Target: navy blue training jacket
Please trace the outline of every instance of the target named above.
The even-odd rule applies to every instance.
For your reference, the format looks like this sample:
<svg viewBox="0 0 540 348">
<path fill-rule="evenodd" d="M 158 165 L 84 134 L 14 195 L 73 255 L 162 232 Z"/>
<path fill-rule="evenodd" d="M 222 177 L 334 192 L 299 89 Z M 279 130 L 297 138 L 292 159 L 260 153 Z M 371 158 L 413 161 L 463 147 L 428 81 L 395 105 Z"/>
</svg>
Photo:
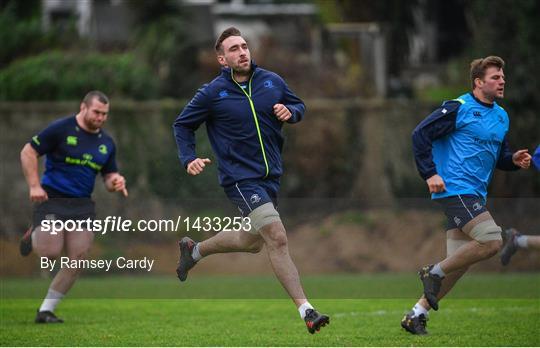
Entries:
<svg viewBox="0 0 540 348">
<path fill-rule="evenodd" d="M 274 115 L 273 106 L 278 103 L 283 104 L 293 113 L 287 123 L 296 123 L 302 119 L 305 111 L 305 105 L 288 87 L 283 79 L 277 74 L 258 67 L 252 63 L 252 75 L 244 89 L 233 79 L 231 68 L 222 68 L 220 75 L 200 89 L 176 119 L 173 125 L 180 161 L 184 167 L 197 158 L 195 146 L 195 132 L 202 123 L 206 122 L 207 133 L 213 149 L 218 159 L 219 183 L 225 187 L 245 179 L 275 179 L 283 175 L 281 153 L 284 139 L 281 130 L 283 123 Z"/>
</svg>

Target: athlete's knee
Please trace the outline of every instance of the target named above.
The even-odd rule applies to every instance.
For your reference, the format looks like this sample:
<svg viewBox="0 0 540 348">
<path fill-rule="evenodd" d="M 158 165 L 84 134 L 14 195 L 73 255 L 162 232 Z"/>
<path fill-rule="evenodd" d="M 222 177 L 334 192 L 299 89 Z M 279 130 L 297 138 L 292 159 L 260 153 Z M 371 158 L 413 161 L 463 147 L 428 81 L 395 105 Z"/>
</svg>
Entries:
<svg viewBox="0 0 540 348">
<path fill-rule="evenodd" d="M 62 245 L 49 244 L 45 245 L 41 244 L 42 243 L 38 243 L 33 247 L 37 255 L 41 257 L 45 257 L 51 259 L 55 259 L 59 257 L 61 255 L 62 251 Z"/>
<path fill-rule="evenodd" d="M 287 239 L 286 232 L 281 221 L 279 214 L 271 202 L 262 205 L 252 211 L 249 215 L 252 231 L 258 233 L 262 236 L 267 247 L 271 249 L 281 249 L 287 247 Z"/>
<path fill-rule="evenodd" d="M 69 252 L 68 251 L 67 256 L 71 262 L 72 261 L 76 260 L 78 261 L 82 260 L 86 260 L 88 256 L 88 251 L 90 250 L 81 250 L 83 251 L 73 252 Z M 74 268 L 70 268 L 66 269 L 71 276 L 77 278 L 82 272 L 83 268 L 75 267 Z"/>
<path fill-rule="evenodd" d="M 66 244 L 66 253 L 69 258 L 77 260 L 82 260 L 86 259 L 91 249 L 93 242 L 93 236 L 92 232 L 88 231 L 83 231 L 79 232 L 71 232 L 73 233 L 78 233 L 69 235 Z"/>
<path fill-rule="evenodd" d="M 273 223 L 275 224 L 268 225 L 264 227 L 262 233 L 264 233 L 264 237 L 265 243 L 269 249 L 282 249 L 287 248 L 288 242 L 287 236 L 282 224 Z"/>
<path fill-rule="evenodd" d="M 64 245 L 63 240 L 63 232 L 61 232 L 57 235 L 52 235 L 47 232 L 41 230 L 39 226 L 33 230 L 31 237 L 32 249 L 38 256 L 47 258 L 54 259 L 60 256 Z"/>
<path fill-rule="evenodd" d="M 486 249 L 486 258 L 492 257 L 493 256 L 497 254 L 500 250 L 502 246 L 502 240 L 495 240 L 485 243 Z"/>
<path fill-rule="evenodd" d="M 494 240 L 492 241 L 487 241 L 479 244 L 480 247 L 477 252 L 479 255 L 481 259 L 487 259 L 492 257 L 497 254 L 500 250 L 502 246 L 502 241 Z"/>
<path fill-rule="evenodd" d="M 262 250 L 264 242 L 262 241 L 264 240 L 260 240 L 256 242 L 251 244 L 249 247 L 248 252 L 256 254 L 258 253 Z"/>
<path fill-rule="evenodd" d="M 481 248 L 479 249 L 480 257 L 484 259 L 489 258 L 493 256 L 499 251 L 502 246 L 502 237 L 501 233 L 502 231 L 501 227 L 497 225 L 493 219 L 488 219 L 477 224 L 469 231 L 469 236 L 477 242 Z"/>
<path fill-rule="evenodd" d="M 287 237 L 285 233 L 279 232 L 280 233 L 273 234 L 269 240 L 267 244 L 272 248 L 276 249 L 280 249 L 287 248 L 288 242 Z"/>
<path fill-rule="evenodd" d="M 85 260 L 87 257 L 89 253 L 90 249 L 90 247 L 86 248 L 84 248 L 79 250 L 73 251 L 68 251 L 67 255 L 70 260 Z"/>
<path fill-rule="evenodd" d="M 44 257 L 52 260 L 56 259 L 61 255 L 61 251 L 53 250 L 39 250 L 38 248 L 37 252 L 36 252 L 39 257 Z"/>
</svg>

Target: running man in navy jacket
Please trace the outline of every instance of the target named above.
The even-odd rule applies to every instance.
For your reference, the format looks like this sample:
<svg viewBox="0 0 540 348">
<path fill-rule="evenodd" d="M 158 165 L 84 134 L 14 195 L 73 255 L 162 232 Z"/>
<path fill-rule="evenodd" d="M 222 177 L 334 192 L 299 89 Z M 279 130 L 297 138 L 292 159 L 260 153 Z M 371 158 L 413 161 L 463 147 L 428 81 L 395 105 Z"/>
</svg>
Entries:
<svg viewBox="0 0 540 348">
<path fill-rule="evenodd" d="M 227 196 L 249 220 L 249 227 L 235 231 L 223 231 L 212 237 L 197 244 L 187 236 L 180 241 L 180 258 L 177 273 L 180 281 L 185 281 L 189 271 L 201 258 L 212 254 L 231 252 L 248 252 L 257 253 L 266 245 L 272 266 L 277 277 L 296 305 L 310 333 L 314 333 L 329 322 L 329 317 L 318 313 L 307 300 L 300 282 L 299 274 L 289 254 L 286 232 L 276 208 L 280 177 L 283 173 L 281 155 L 283 140 L 281 129 L 284 123 L 296 123 L 302 119 L 306 106 L 289 88 L 279 75 L 258 67 L 252 62 L 248 46 L 238 29 L 232 27 L 225 30 L 218 39 L 215 46 L 218 61 L 222 67 L 221 74 L 208 84 L 201 88 L 177 118 L 173 126 L 181 163 L 191 175 L 199 175 L 211 161 L 207 158 L 198 158 L 195 149 L 195 132 L 202 123 L 206 123 L 209 140 L 218 159 L 219 181 Z"/>
</svg>

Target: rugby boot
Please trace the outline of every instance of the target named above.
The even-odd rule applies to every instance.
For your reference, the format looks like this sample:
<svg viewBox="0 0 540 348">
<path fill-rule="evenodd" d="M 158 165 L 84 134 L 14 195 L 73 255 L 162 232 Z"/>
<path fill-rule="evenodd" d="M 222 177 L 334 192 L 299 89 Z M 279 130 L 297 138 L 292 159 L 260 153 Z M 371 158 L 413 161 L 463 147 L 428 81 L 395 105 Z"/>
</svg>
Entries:
<svg viewBox="0 0 540 348">
<path fill-rule="evenodd" d="M 423 284 L 423 289 L 424 295 L 429 304 L 433 310 L 438 311 L 438 300 L 437 296 L 439 293 L 443 278 L 435 274 L 431 274 L 430 271 L 435 265 L 430 265 L 422 268 L 418 273 Z"/>
<path fill-rule="evenodd" d="M 504 244 L 502 248 L 500 257 L 502 266 L 506 266 L 509 263 L 512 256 L 517 252 L 518 248 L 516 244 L 516 238 L 521 235 L 515 229 L 511 228 L 510 229 L 506 229 L 503 233 Z"/>
<path fill-rule="evenodd" d="M 53 323 L 63 323 L 64 321 L 56 316 L 53 312 L 49 311 L 39 311 L 38 309 L 37 314 L 35 319 L 35 323 L 48 323 L 46 324 Z"/>
<path fill-rule="evenodd" d="M 20 240 L 19 249 L 20 253 L 22 256 L 26 256 L 30 254 L 32 250 L 32 234 L 33 228 L 31 225 Z"/>
<path fill-rule="evenodd" d="M 176 272 L 179 279 L 182 282 L 186 280 L 188 275 L 189 270 L 195 266 L 197 262 L 193 259 L 192 254 L 193 249 L 196 244 L 192 239 L 188 237 L 183 237 L 179 242 L 180 255 L 178 265 Z"/>
<path fill-rule="evenodd" d="M 417 315 L 419 316 L 414 316 L 414 311 L 410 311 L 405 315 L 401 321 L 402 328 L 412 334 L 419 335 L 424 335 L 428 334 L 426 329 L 427 325 L 427 317 L 423 314 Z"/>
<path fill-rule="evenodd" d="M 330 323 L 330 319 L 327 315 L 321 314 L 319 314 L 316 310 L 312 309 L 307 309 L 306 312 L 305 318 L 304 318 L 308 332 L 312 334 L 316 332 L 320 331 L 320 328 L 325 326 Z"/>
</svg>

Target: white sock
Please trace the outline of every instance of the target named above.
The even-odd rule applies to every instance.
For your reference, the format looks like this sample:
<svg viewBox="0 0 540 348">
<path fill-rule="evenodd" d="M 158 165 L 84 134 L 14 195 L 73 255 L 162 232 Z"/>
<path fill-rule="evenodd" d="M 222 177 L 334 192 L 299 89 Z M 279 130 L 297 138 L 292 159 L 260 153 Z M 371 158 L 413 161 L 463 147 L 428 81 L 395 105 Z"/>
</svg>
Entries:
<svg viewBox="0 0 540 348">
<path fill-rule="evenodd" d="M 314 308 L 310 303 L 306 301 L 306 302 L 299 306 L 298 309 L 299 312 L 302 319 L 304 319 L 306 315 L 306 311 L 309 309 L 314 309 Z"/>
<path fill-rule="evenodd" d="M 415 304 L 415 305 L 412 309 L 414 312 L 414 317 L 416 317 L 420 315 L 420 314 L 424 314 L 424 316 L 428 317 L 428 311 L 429 310 L 425 309 L 419 302 Z"/>
<path fill-rule="evenodd" d="M 65 295 L 51 288 L 50 287 L 45 298 L 39 310 L 40 312 L 45 311 L 47 311 L 54 312 L 55 309 L 64 296 Z"/>
<path fill-rule="evenodd" d="M 445 276 L 445 274 L 440 265 L 440 263 L 437 263 L 430 271 L 429 273 L 432 274 L 440 276 L 442 278 L 446 277 Z"/>
<path fill-rule="evenodd" d="M 195 247 L 193 248 L 192 255 L 191 254 L 192 258 L 196 261 L 200 261 L 198 260 L 202 259 L 202 255 L 200 253 L 199 248 L 199 244 L 201 243 L 196 243 Z"/>
<path fill-rule="evenodd" d="M 527 249 L 528 245 L 528 239 L 526 235 L 520 235 L 515 238 L 515 244 L 520 248 Z"/>
</svg>

